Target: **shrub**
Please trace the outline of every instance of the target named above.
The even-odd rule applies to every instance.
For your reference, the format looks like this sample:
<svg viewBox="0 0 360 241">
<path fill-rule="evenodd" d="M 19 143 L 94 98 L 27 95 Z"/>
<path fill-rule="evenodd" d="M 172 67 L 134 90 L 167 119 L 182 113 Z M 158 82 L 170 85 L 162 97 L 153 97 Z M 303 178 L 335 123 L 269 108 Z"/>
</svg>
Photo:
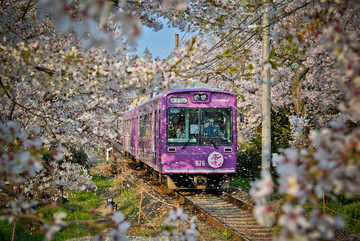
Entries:
<svg viewBox="0 0 360 241">
<path fill-rule="evenodd" d="M 259 171 L 259 167 L 261 164 L 261 155 L 259 151 L 255 148 L 248 148 L 243 151 L 239 151 L 237 159 L 237 168 L 238 172 L 237 174 L 242 177 L 249 177 L 253 178 L 258 175 Z"/>
<path fill-rule="evenodd" d="M 344 207 L 344 212 L 347 217 L 346 220 L 346 229 L 352 231 L 352 232 L 360 234 L 360 221 L 359 223 L 360 217 L 360 202 L 356 202 L 356 203 L 349 204 Z"/>
<path fill-rule="evenodd" d="M 88 157 L 83 148 L 78 149 L 72 148 L 71 150 L 72 154 L 72 158 L 70 158 L 70 160 L 72 163 L 76 163 L 88 168 L 90 168 L 87 166 L 88 158 Z"/>
<path fill-rule="evenodd" d="M 233 187 L 237 188 L 241 188 L 241 190 L 248 192 L 250 191 L 252 179 L 250 178 L 238 177 L 236 177 L 234 178 L 232 183 Z"/>
</svg>

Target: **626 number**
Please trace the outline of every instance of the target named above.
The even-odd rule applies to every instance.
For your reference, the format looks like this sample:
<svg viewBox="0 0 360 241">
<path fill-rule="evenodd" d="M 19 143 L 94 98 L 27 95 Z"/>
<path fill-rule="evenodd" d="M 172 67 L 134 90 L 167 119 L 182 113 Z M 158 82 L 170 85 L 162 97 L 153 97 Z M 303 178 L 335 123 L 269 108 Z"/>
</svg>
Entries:
<svg viewBox="0 0 360 241">
<path fill-rule="evenodd" d="M 205 160 L 196 160 L 195 162 L 195 166 L 205 166 L 206 164 Z"/>
</svg>

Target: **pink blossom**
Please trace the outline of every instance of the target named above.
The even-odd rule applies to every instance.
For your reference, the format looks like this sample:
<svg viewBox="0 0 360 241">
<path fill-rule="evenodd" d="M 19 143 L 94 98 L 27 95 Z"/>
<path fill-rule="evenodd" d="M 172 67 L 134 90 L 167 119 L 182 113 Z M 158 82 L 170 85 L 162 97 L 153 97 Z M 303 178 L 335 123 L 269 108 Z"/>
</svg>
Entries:
<svg viewBox="0 0 360 241">
<path fill-rule="evenodd" d="M 255 206 L 254 211 L 254 215 L 258 222 L 262 225 L 267 226 L 269 227 L 273 225 L 275 221 L 275 215 L 274 210 L 270 207 L 264 204 L 259 204 Z"/>
<path fill-rule="evenodd" d="M 267 196 L 273 192 L 274 183 L 273 182 L 271 175 L 268 171 L 264 170 L 262 170 L 261 175 L 261 180 L 258 180 L 253 183 L 251 188 L 250 193 L 256 200 L 262 200 L 267 197 Z"/>
<path fill-rule="evenodd" d="M 308 228 L 310 227 L 310 225 L 305 216 L 304 211 L 301 206 L 294 207 L 289 204 L 285 204 L 282 208 L 282 213 L 279 219 L 278 223 L 285 228 L 295 233 Z"/>
<path fill-rule="evenodd" d="M 183 213 L 183 211 L 182 209 L 178 209 L 177 208 L 176 213 L 172 210 L 170 212 L 169 217 L 165 220 L 165 224 L 169 225 L 170 226 L 177 227 L 178 225 L 178 221 L 181 224 L 187 219 L 188 215 Z"/>
</svg>

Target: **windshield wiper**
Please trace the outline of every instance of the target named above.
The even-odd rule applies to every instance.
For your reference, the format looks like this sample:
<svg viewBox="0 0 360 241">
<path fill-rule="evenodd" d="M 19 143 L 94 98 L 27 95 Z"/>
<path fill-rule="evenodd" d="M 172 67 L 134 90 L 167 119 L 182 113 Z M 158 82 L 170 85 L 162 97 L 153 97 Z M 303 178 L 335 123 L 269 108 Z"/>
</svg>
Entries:
<svg viewBox="0 0 360 241">
<path fill-rule="evenodd" d="M 218 147 L 213 140 L 210 139 L 210 143 L 216 148 L 214 149 L 218 149 Z"/>
<path fill-rule="evenodd" d="M 181 149 L 185 149 L 190 142 L 192 138 L 192 136 L 190 136 L 188 141 L 185 143 L 183 147 L 181 147 Z"/>
</svg>

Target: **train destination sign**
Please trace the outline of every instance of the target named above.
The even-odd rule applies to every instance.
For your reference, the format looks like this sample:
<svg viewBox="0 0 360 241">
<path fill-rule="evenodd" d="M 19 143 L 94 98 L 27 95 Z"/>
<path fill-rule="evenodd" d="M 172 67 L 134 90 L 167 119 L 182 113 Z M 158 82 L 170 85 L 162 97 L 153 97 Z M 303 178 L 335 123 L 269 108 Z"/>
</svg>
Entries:
<svg viewBox="0 0 360 241">
<path fill-rule="evenodd" d="M 188 102 L 187 98 L 170 98 L 170 103 L 175 104 L 186 104 Z"/>
</svg>

